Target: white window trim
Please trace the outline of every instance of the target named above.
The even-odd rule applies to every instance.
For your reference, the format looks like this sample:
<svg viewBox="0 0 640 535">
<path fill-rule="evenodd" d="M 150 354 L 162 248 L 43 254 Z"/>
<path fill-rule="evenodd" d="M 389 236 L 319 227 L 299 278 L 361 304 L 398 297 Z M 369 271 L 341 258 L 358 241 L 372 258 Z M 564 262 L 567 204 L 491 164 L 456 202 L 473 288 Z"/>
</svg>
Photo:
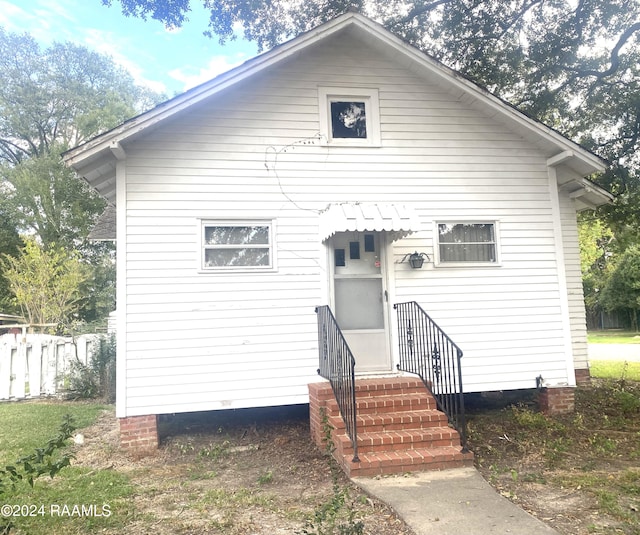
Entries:
<svg viewBox="0 0 640 535">
<path fill-rule="evenodd" d="M 198 233 L 199 232 L 198 244 L 199 248 L 199 261 L 198 272 L 203 273 L 238 272 L 273 272 L 277 270 L 276 259 L 276 245 L 275 241 L 276 229 L 275 220 L 269 219 L 221 219 L 201 218 L 199 221 Z M 205 242 L 205 228 L 211 226 L 269 226 L 269 242 L 268 247 L 270 251 L 269 259 L 271 263 L 267 266 L 225 266 L 205 267 L 205 253 L 206 247 Z"/>
<path fill-rule="evenodd" d="M 500 225 L 498 220 L 494 220 L 474 219 L 470 220 L 462 219 L 447 219 L 434 221 L 433 238 L 434 246 L 433 244 L 434 258 L 435 258 L 434 267 L 439 268 L 457 268 L 480 267 L 489 268 L 501 266 L 500 239 Z M 439 224 L 492 224 L 494 227 L 494 237 L 496 262 L 447 262 L 440 259 Z"/>
<path fill-rule="evenodd" d="M 320 126 L 321 142 L 323 146 L 342 146 L 355 147 L 359 146 L 372 147 L 381 146 L 379 101 L 378 90 L 373 88 L 333 87 L 318 87 L 319 99 Z M 331 111 L 330 103 L 335 101 L 354 100 L 360 100 L 365 102 L 367 135 L 367 139 L 341 138 L 332 138 Z"/>
</svg>

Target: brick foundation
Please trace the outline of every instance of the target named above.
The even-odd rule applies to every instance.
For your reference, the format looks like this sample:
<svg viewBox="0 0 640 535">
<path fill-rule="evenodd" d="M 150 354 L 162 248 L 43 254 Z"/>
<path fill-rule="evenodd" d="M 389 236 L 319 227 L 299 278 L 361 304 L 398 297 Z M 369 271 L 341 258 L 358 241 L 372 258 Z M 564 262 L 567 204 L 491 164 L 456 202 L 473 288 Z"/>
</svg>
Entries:
<svg viewBox="0 0 640 535">
<path fill-rule="evenodd" d="M 591 381 L 590 370 L 587 368 L 583 369 L 575 369 L 576 384 L 579 386 L 591 386 Z"/>
<path fill-rule="evenodd" d="M 121 447 L 127 450 L 138 453 L 148 453 L 157 449 L 159 444 L 158 437 L 157 415 L 145 415 L 143 416 L 133 416 L 119 419 L 120 435 L 120 443 Z"/>
<path fill-rule="evenodd" d="M 566 414 L 574 412 L 575 408 L 575 387 L 558 387 L 554 388 L 543 388 L 539 393 L 538 401 L 541 412 L 550 415 Z"/>
</svg>

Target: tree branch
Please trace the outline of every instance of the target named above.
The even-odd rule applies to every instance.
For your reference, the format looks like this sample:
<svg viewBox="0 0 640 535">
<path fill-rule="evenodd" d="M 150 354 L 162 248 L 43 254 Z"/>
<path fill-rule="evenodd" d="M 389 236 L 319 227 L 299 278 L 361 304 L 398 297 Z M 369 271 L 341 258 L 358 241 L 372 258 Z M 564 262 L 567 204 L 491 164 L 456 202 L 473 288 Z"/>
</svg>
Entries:
<svg viewBox="0 0 640 535">
<path fill-rule="evenodd" d="M 391 28 L 410 21 L 415 18 L 425 13 L 429 12 L 443 4 L 451 3 L 455 0 L 437 0 L 429 4 L 416 6 L 415 6 L 410 10 L 408 14 L 395 20 L 387 25 Z"/>
<path fill-rule="evenodd" d="M 599 79 L 602 79 L 612 75 L 618 70 L 620 63 L 619 53 L 621 49 L 635 32 L 640 30 L 640 22 L 637 22 L 628 28 L 623 32 L 614 48 L 612 49 L 610 57 L 610 67 L 604 71 L 599 71 L 588 69 L 580 69 L 566 65 L 561 68 L 577 73 L 582 76 L 593 76 Z"/>
</svg>

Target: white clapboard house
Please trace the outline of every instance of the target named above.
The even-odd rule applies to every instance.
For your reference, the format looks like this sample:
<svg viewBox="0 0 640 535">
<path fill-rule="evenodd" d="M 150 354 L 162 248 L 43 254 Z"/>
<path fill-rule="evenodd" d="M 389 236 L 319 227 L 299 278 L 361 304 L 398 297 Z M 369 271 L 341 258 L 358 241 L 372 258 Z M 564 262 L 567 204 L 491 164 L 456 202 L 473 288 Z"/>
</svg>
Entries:
<svg viewBox="0 0 640 535">
<path fill-rule="evenodd" d="M 379 377 L 390 378 L 388 384 L 419 391 L 422 383 L 406 379 L 419 374 L 433 391 L 461 378 L 465 392 L 541 388 L 551 400 L 570 398 L 575 383 L 588 377 L 587 344 L 575 213 L 612 201 L 612 195 L 585 178 L 606 168 L 602 160 L 550 128 L 530 118 L 359 14 L 348 12 L 67 152 L 64 160 L 115 206 L 117 217 L 117 408 L 123 443 L 138 448 L 157 445 L 157 414 L 309 403 L 310 397 L 330 408 L 336 403 L 315 390 L 325 385 L 317 370 L 332 382 L 345 420 L 353 416 L 348 346 L 355 360 L 356 391 L 372 397 L 392 395 L 377 384 Z M 440 409 L 453 399 L 446 385 Z"/>
</svg>

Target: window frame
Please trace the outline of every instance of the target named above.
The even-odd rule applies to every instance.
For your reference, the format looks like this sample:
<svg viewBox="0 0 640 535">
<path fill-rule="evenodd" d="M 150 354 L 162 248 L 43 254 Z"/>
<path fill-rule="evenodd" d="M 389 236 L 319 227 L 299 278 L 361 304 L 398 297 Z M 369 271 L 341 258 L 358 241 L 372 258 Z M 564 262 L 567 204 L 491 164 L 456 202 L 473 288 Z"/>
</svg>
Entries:
<svg viewBox="0 0 640 535">
<path fill-rule="evenodd" d="M 318 87 L 319 103 L 321 144 L 327 146 L 340 146 L 355 147 L 359 146 L 374 147 L 381 145 L 380 130 L 379 90 L 375 88 L 351 87 Z M 365 111 L 367 138 L 334 138 L 332 134 L 331 102 L 341 102 L 360 101 L 365 103 Z"/>
<path fill-rule="evenodd" d="M 499 221 L 495 220 L 466 220 L 457 219 L 453 220 L 439 220 L 434 222 L 434 247 L 435 267 L 497 267 L 501 265 L 500 244 L 500 228 Z M 485 243 L 493 243 L 495 256 L 495 261 L 447 261 L 442 259 L 440 251 L 440 237 L 439 226 L 444 224 L 451 225 L 493 225 L 493 242 L 482 242 Z"/>
<path fill-rule="evenodd" d="M 268 272 L 276 270 L 275 221 L 271 219 L 225 219 L 221 220 L 206 218 L 201 218 L 199 225 L 199 272 L 203 273 L 222 272 Z M 205 243 L 206 229 L 210 227 L 267 227 L 269 239 L 267 244 L 225 244 L 209 245 Z M 230 249 L 237 248 L 269 249 L 269 265 L 217 266 L 211 266 L 209 267 L 205 265 L 206 251 L 214 249 Z"/>
</svg>

